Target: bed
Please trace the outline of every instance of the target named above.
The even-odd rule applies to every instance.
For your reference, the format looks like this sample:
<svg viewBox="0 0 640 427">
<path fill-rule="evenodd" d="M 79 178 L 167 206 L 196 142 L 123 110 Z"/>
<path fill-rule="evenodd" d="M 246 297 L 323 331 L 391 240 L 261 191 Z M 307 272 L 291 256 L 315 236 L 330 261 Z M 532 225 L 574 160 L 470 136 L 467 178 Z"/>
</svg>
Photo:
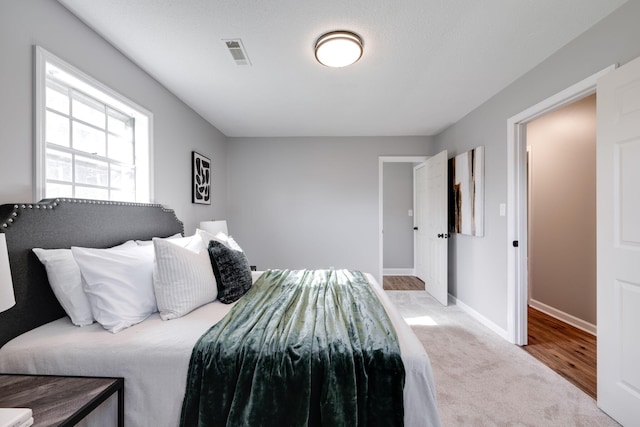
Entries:
<svg viewBox="0 0 640 427">
<path fill-rule="evenodd" d="M 158 313 L 153 313 L 141 322 L 115 333 L 108 333 L 98 322 L 82 327 L 74 326 L 51 289 L 46 270 L 33 252 L 33 248 L 69 248 L 76 246 L 91 248 L 108 248 L 133 240 L 147 241 L 155 237 L 166 237 L 184 233 L 183 225 L 173 212 L 159 205 L 95 201 L 75 199 L 55 199 L 33 204 L 13 204 L 0 206 L 0 231 L 6 234 L 17 305 L 0 315 L 0 373 L 17 373 L 124 377 L 125 381 L 125 424 L 131 426 L 174 426 L 179 424 L 191 354 L 195 344 L 206 331 L 226 316 L 236 303 L 224 304 L 216 300 L 175 319 L 163 321 Z M 439 426 L 434 384 L 429 359 L 422 345 L 392 305 L 382 289 L 371 275 L 365 274 L 373 291 L 382 304 L 396 332 L 405 374 L 403 397 L 405 426 Z M 110 401 L 93 413 L 86 425 L 115 425 L 115 401 Z M 260 278 L 262 272 L 252 272 L 253 282 Z"/>
</svg>

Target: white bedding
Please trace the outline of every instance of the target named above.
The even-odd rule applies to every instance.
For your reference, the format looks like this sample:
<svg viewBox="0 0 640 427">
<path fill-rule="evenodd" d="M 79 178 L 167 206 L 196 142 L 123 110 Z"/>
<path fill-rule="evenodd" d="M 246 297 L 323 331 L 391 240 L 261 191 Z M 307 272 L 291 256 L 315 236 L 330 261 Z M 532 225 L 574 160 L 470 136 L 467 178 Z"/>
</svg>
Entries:
<svg viewBox="0 0 640 427">
<path fill-rule="evenodd" d="M 107 332 L 98 324 L 81 327 L 74 326 L 67 317 L 49 323 L 15 338 L 0 349 L 0 372 L 12 373 L 125 377 L 125 425 L 130 426 L 174 426 L 178 425 L 192 348 L 200 336 L 227 313 L 233 307 L 216 301 L 197 309 L 183 317 L 163 322 L 156 312 L 141 323 L 115 334 Z M 367 275 L 396 329 L 406 373 L 406 381 L 404 390 L 405 426 L 440 426 L 435 389 L 429 359 L 422 345 L 372 276 Z M 90 418 L 90 425 L 115 426 L 114 401 Z M 253 273 L 255 282 L 260 273 Z"/>
</svg>

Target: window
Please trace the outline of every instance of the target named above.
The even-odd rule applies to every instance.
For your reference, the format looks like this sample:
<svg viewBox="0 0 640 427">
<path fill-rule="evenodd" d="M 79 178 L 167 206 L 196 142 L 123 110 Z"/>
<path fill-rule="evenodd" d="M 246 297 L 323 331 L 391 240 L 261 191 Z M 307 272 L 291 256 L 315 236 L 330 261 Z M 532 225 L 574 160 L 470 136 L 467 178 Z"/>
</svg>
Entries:
<svg viewBox="0 0 640 427">
<path fill-rule="evenodd" d="M 35 199 L 63 197 L 139 202 L 150 202 L 152 198 L 151 155 L 152 150 L 151 130 L 153 117 L 151 113 L 71 66 L 40 47 L 36 47 L 36 102 Z"/>
</svg>

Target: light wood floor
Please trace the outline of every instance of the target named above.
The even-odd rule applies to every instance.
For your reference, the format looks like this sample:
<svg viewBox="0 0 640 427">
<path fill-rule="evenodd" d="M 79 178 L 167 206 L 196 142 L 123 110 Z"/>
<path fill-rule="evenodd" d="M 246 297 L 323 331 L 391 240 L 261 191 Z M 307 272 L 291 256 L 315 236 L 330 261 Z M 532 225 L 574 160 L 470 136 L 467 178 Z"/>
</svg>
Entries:
<svg viewBox="0 0 640 427">
<path fill-rule="evenodd" d="M 528 307 L 528 345 L 523 347 L 526 351 L 582 390 L 595 400 L 597 391 L 596 384 L 596 351 L 597 343 L 596 337 L 530 307 Z"/>
<path fill-rule="evenodd" d="M 420 279 L 416 277 L 412 276 L 383 276 L 383 289 L 388 290 L 425 290 L 425 283 Z"/>
</svg>

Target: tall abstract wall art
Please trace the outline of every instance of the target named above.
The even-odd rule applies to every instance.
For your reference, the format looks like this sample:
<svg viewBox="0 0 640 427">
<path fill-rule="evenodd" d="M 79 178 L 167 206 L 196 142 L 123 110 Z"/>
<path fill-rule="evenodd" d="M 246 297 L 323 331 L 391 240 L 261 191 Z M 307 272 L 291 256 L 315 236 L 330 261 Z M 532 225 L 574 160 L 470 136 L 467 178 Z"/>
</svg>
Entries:
<svg viewBox="0 0 640 427">
<path fill-rule="evenodd" d="M 192 188 L 192 203 L 211 205 L 211 163 L 210 159 L 194 151 L 192 154 L 192 177 L 193 181 Z"/>
<path fill-rule="evenodd" d="M 450 191 L 449 202 L 449 213 L 450 217 L 449 224 L 450 232 L 476 236 L 484 236 L 484 147 L 481 146 L 461 154 L 449 160 Z"/>
</svg>

